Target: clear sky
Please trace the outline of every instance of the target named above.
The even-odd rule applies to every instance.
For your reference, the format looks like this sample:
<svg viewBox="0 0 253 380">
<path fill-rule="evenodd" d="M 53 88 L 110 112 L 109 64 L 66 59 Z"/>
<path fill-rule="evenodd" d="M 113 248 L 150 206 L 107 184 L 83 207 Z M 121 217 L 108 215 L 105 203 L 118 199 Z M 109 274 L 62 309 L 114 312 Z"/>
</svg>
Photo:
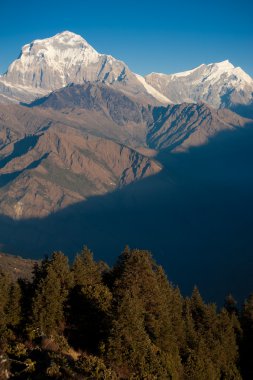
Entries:
<svg viewBox="0 0 253 380">
<path fill-rule="evenodd" d="M 64 30 L 69 30 L 82 35 L 95 49 L 102 53 L 107 53 L 126 62 L 133 71 L 142 74 L 146 74 L 152 71 L 170 73 L 190 69 L 202 63 L 216 62 L 228 59 L 236 66 L 240 66 L 253 77 L 253 0 L 247 0 L 211 0 L 177 0 L 173 1 L 165 0 L 144 1 L 122 0 L 114 1 L 88 0 L 46 0 L 42 1 L 28 0 L 0 0 L 0 73 L 4 72 L 8 66 L 19 54 L 22 45 L 35 39 L 48 37 Z"/>
</svg>

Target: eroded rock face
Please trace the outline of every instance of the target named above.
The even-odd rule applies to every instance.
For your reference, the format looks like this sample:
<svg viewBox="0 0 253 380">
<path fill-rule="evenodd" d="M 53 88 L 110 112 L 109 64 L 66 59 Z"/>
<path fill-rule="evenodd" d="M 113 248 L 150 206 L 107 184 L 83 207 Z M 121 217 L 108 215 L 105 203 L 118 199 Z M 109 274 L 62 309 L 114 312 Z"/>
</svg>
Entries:
<svg viewBox="0 0 253 380">
<path fill-rule="evenodd" d="M 207 143 L 209 139 L 213 137 L 222 131 L 226 131 L 241 127 L 251 123 L 252 125 L 252 120 L 246 119 L 228 110 L 217 110 L 202 103 L 193 104 L 183 103 L 183 104 L 157 108 L 153 109 L 153 120 L 149 127 L 147 135 L 147 143 L 149 147 L 158 150 L 167 150 L 171 152 L 175 152 L 184 151 L 192 147 L 196 147 Z"/>
<path fill-rule="evenodd" d="M 49 95 L 29 104 L 29 108 L 33 108 L 37 112 L 45 112 L 49 115 L 57 122 L 67 123 L 77 128 L 81 128 L 94 135 L 107 138 L 135 148 L 146 146 L 146 127 L 148 119 L 152 120 L 151 106 L 146 106 L 133 100 L 132 98 L 106 84 L 86 82 L 84 85 L 71 85 L 50 94 Z"/>
<path fill-rule="evenodd" d="M 46 111 L 39 111 L 40 115 L 36 118 L 37 111 L 18 106 L 2 106 L 2 120 L 5 114 L 4 129 L 2 126 L 2 137 L 0 167 L 0 203 L 1 213 L 17 218 L 38 217 L 43 216 L 77 202 L 81 202 L 91 196 L 103 194 L 150 175 L 157 173 L 161 170 L 161 166 L 151 159 L 126 146 L 103 137 L 94 136 L 81 129 L 48 119 Z M 18 120 L 24 129 L 18 130 Z M 15 119 L 17 123 L 16 129 L 12 130 Z M 8 136 L 7 130 L 11 130 L 12 136 Z M 11 123 L 10 128 L 6 127 L 7 122 Z M 7 117 L 11 109 L 11 117 Z M 21 121 L 22 114 L 24 122 Z"/>
<path fill-rule="evenodd" d="M 107 113 L 112 121 L 121 126 L 125 125 L 126 123 L 133 122 L 137 124 L 142 122 L 144 118 L 143 115 L 143 106 L 121 92 L 111 88 L 110 86 L 100 83 L 94 84 L 90 82 L 87 82 L 81 85 L 71 85 L 50 94 L 46 97 L 40 99 L 28 105 L 31 107 L 39 106 L 45 109 L 51 108 L 57 110 L 72 109 L 70 110 L 77 109 L 91 110 L 103 112 L 105 117 Z"/>
</svg>

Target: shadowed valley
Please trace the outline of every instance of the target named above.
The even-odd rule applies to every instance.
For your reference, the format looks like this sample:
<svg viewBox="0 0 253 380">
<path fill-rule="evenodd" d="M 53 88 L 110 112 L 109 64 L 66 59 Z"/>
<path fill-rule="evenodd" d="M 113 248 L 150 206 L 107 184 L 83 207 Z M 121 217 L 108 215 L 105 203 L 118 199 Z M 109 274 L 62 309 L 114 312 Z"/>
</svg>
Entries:
<svg viewBox="0 0 253 380">
<path fill-rule="evenodd" d="M 124 94 L 119 93 L 106 85 L 86 83 L 82 86 L 69 86 L 52 94 L 29 107 L 13 106 L 2 106 L 1 127 L 2 140 L 1 159 L 1 227 L 0 234 L 1 250 L 36 258 L 55 250 L 62 250 L 70 256 L 86 244 L 94 251 L 97 257 L 113 263 L 117 253 L 126 244 L 152 250 L 169 274 L 174 283 L 179 284 L 184 293 L 189 293 L 196 283 L 207 299 L 221 301 L 229 291 L 241 299 L 252 289 L 251 258 L 252 241 L 251 232 L 253 204 L 252 199 L 253 182 L 252 167 L 253 159 L 251 148 L 253 141 L 253 132 L 251 121 L 226 110 L 215 110 L 202 103 L 174 105 L 163 107 L 146 106 L 135 102 Z"/>
</svg>

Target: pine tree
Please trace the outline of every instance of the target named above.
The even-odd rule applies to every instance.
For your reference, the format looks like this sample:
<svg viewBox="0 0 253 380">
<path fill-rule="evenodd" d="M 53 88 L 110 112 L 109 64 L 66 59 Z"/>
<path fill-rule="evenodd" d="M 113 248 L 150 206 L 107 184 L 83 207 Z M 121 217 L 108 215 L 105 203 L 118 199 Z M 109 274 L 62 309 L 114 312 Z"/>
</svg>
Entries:
<svg viewBox="0 0 253 380">
<path fill-rule="evenodd" d="M 95 354 L 98 350 L 99 342 L 103 339 L 108 323 L 108 312 L 111 305 L 112 296 L 110 291 L 107 286 L 103 283 L 103 271 L 106 267 L 94 261 L 92 252 L 85 246 L 82 251 L 76 256 L 72 269 L 72 272 L 74 280 L 74 287 L 71 292 L 69 300 L 70 307 L 69 314 L 69 322 L 72 327 L 69 332 L 72 338 L 72 343 Z"/>
<path fill-rule="evenodd" d="M 14 282 L 10 284 L 8 294 L 8 301 L 6 305 L 6 316 L 7 324 L 13 327 L 18 325 L 20 323 L 21 317 L 21 290 L 19 284 L 16 282 L 15 284 Z"/>
<path fill-rule="evenodd" d="M 233 296 L 230 294 L 225 298 L 225 302 L 224 307 L 230 315 L 238 315 L 238 312 L 237 303 Z"/>
<path fill-rule="evenodd" d="M 112 288 L 114 300 L 113 316 L 117 316 L 113 321 L 113 326 L 109 342 L 109 347 L 121 346 L 124 351 L 125 340 L 131 343 L 128 352 L 132 352 L 133 358 L 129 357 L 128 363 L 132 369 L 133 362 L 137 362 L 135 344 L 138 345 L 138 341 L 132 320 L 134 316 L 131 309 L 136 310 L 135 318 L 138 323 L 140 336 L 142 336 L 142 340 L 146 342 L 144 346 L 146 351 L 142 355 L 147 373 L 152 370 L 152 366 L 158 371 L 164 371 L 167 377 L 173 376 L 175 379 L 180 376 L 181 368 L 177 342 L 173 328 L 173 319 L 170 314 L 171 309 L 169 303 L 171 299 L 169 286 L 163 272 L 161 270 L 152 259 L 150 253 L 146 251 L 132 250 L 126 249 L 121 255 L 112 272 L 113 285 Z M 122 335 L 124 330 L 128 331 L 127 338 L 123 341 L 116 337 Z M 127 303 L 134 302 L 134 306 L 123 306 Z M 124 320 L 128 321 L 129 327 L 124 325 Z M 109 359 L 112 359 L 112 349 L 110 348 L 111 355 Z M 116 351 L 114 349 L 116 362 L 117 362 Z M 130 293 L 130 300 L 126 299 Z M 151 360 L 149 364 L 147 360 Z"/>
<path fill-rule="evenodd" d="M 184 343 L 185 337 L 184 328 L 184 324 L 182 316 L 183 312 L 183 298 L 181 294 L 179 289 L 172 286 L 168 280 L 166 275 L 163 269 L 159 266 L 155 266 L 155 273 L 158 283 L 160 296 L 162 301 L 160 306 L 161 310 L 161 315 L 160 324 L 163 320 L 162 328 L 163 324 L 166 331 L 163 333 L 161 329 L 159 340 L 160 339 L 159 347 L 164 350 L 168 352 L 172 350 L 174 352 L 181 349 L 180 348 Z"/>
<path fill-rule="evenodd" d="M 7 326 L 8 322 L 8 318 L 6 312 L 6 306 L 8 305 L 9 301 L 9 290 L 10 284 L 11 282 L 9 277 L 2 272 L 0 270 L 0 351 L 2 347 L 3 348 L 6 343 L 7 339 L 7 333 L 8 329 Z"/>
<path fill-rule="evenodd" d="M 109 362 L 119 375 L 122 378 L 127 379 L 132 376 L 136 376 L 143 379 L 145 375 L 150 374 L 152 363 L 150 361 L 150 356 L 152 356 L 152 345 L 144 326 L 144 315 L 142 306 L 133 288 L 132 292 L 127 292 L 120 297 L 119 295 L 115 300 L 116 304 L 113 310 L 114 317 L 111 328 L 111 332 L 108 341 L 106 356 Z"/>
<path fill-rule="evenodd" d="M 220 374 L 221 378 L 228 379 L 242 379 L 239 370 L 239 350 L 237 342 L 238 326 L 238 321 L 236 315 L 231 315 L 223 308 L 217 316 L 217 320 L 216 324 L 213 328 L 213 339 L 215 343 L 216 350 L 214 350 L 214 360 L 218 368 L 220 368 Z"/>
<path fill-rule="evenodd" d="M 34 279 L 36 286 L 32 304 L 31 323 L 33 335 L 43 336 L 44 335 L 52 335 L 63 332 L 65 325 L 64 310 L 66 302 L 72 282 L 72 278 L 68 263 L 68 260 L 66 256 L 60 252 L 55 252 L 50 260 L 42 263 L 42 268 L 36 272 L 40 275 Z"/>
<path fill-rule="evenodd" d="M 225 307 L 218 312 L 215 304 L 206 304 L 195 287 L 191 297 L 183 298 L 178 288 L 172 286 L 162 268 L 158 266 L 147 251 L 125 249 L 111 270 L 103 263 L 94 261 L 92 253 L 86 246 L 77 256 L 70 271 L 67 257 L 60 252 L 55 252 L 50 258 L 46 258 L 35 267 L 32 281 L 19 280 L 15 282 L 8 276 L 0 271 L 0 378 L 34 379 L 49 378 L 79 379 L 88 378 L 100 379 L 191 380 L 248 380 L 253 378 L 253 293 L 245 302 L 240 313 L 232 296 L 226 298 Z M 32 338 L 45 337 L 32 342 L 27 340 L 27 330 Z"/>
<path fill-rule="evenodd" d="M 236 341 L 236 337 L 232 320 L 224 309 L 221 313 L 217 314 L 215 305 L 209 304 L 205 304 L 197 288 L 194 289 L 191 299 L 185 301 L 185 312 L 184 316 L 186 325 L 186 345 L 183 356 L 186 379 L 202 379 L 206 367 L 206 373 L 205 378 L 210 379 L 241 379 L 237 366 L 238 352 Z"/>
<path fill-rule="evenodd" d="M 11 331 L 12 333 L 15 328 L 19 323 L 21 318 L 21 305 L 20 301 L 21 297 L 21 293 L 20 288 L 18 284 L 13 282 L 9 276 L 1 272 L 0 273 L 0 345 L 6 342 L 6 340 Z"/>
<path fill-rule="evenodd" d="M 72 269 L 75 285 L 82 286 L 87 286 L 96 284 L 101 283 L 102 274 L 100 265 L 94 261 L 93 257 L 93 253 L 89 250 L 87 246 L 85 246 L 80 253 L 76 255 Z"/>
<path fill-rule="evenodd" d="M 242 339 L 240 352 L 241 356 L 241 360 L 242 374 L 244 379 L 249 380 L 253 378 L 253 293 L 247 299 L 243 305 L 241 315 L 241 324 L 243 332 L 243 339 Z"/>
</svg>

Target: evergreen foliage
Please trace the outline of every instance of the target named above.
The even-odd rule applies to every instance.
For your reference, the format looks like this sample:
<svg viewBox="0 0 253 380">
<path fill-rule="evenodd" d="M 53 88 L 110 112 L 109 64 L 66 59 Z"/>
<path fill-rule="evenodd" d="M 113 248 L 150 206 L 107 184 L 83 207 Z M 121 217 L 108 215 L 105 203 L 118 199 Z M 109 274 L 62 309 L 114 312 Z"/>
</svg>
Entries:
<svg viewBox="0 0 253 380">
<path fill-rule="evenodd" d="M 64 330 L 65 322 L 64 310 L 66 301 L 72 284 L 72 278 L 67 257 L 60 252 L 55 252 L 50 260 L 46 259 L 36 271 L 34 283 L 35 282 L 34 296 L 32 300 L 31 313 L 31 329 L 30 331 L 32 335 L 42 337 L 46 335 L 53 335 L 63 331 Z"/>
<path fill-rule="evenodd" d="M 149 251 L 126 248 L 111 269 L 104 263 L 95 261 L 92 252 L 85 246 L 77 255 L 71 267 L 64 253 L 56 252 L 34 267 L 32 281 L 19 280 L 14 283 L 5 273 L 0 273 L 0 379 L 89 379 L 184 380 L 226 380 L 253 379 L 253 294 L 246 300 L 241 310 L 237 307 L 236 302 L 231 295 L 226 298 L 224 308 L 218 311 L 215 305 L 205 303 L 196 287 L 191 296 L 184 298 L 178 289 L 169 282 L 163 270 L 153 259 Z"/>
<path fill-rule="evenodd" d="M 253 294 L 251 294 L 245 302 L 242 309 L 241 314 L 241 323 L 243 334 L 241 345 L 241 363 L 243 378 L 248 380 L 253 379 Z"/>
</svg>

